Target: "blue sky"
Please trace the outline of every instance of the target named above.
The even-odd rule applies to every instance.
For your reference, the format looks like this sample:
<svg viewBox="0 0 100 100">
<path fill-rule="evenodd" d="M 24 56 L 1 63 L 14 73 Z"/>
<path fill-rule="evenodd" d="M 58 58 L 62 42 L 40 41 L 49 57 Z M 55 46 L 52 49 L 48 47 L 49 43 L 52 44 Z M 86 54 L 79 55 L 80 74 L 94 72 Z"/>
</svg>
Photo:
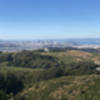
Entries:
<svg viewBox="0 0 100 100">
<path fill-rule="evenodd" d="M 50 39 L 69 38 L 95 38 L 100 37 L 100 0 L 0 0 L 0 39 L 44 39 Z"/>
</svg>

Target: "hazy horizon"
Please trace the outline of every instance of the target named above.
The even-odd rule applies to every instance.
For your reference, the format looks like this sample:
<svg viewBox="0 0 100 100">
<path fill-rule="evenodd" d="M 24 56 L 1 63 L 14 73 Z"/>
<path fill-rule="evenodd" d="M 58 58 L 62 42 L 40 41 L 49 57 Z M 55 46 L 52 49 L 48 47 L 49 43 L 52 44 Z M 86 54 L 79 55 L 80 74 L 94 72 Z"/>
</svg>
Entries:
<svg viewBox="0 0 100 100">
<path fill-rule="evenodd" d="M 38 39 L 34 38 L 36 39 L 0 39 L 0 41 L 57 41 L 55 40 L 59 41 L 62 40 L 60 41 L 69 40 L 96 40 L 94 41 L 98 40 L 96 41 L 100 40 L 100 38 L 52 38 L 42 39 Z"/>
</svg>

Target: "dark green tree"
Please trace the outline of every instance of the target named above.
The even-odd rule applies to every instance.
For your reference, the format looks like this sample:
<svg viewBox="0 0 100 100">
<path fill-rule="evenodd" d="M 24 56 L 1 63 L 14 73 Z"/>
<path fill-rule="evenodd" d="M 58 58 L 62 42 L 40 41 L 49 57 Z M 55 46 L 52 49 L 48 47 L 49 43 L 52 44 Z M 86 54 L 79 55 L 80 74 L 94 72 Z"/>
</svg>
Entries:
<svg viewBox="0 0 100 100">
<path fill-rule="evenodd" d="M 7 93 L 5 93 L 2 91 L 0 91 L 0 100 L 8 100 L 8 98 L 6 94 Z"/>
</svg>

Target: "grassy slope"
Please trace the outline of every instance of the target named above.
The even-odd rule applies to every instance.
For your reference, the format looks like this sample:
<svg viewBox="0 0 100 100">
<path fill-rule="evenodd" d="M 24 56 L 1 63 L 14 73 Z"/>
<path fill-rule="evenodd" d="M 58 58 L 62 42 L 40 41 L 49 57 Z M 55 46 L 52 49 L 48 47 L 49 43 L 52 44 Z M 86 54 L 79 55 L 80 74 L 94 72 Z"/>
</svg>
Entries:
<svg viewBox="0 0 100 100">
<path fill-rule="evenodd" d="M 81 76 L 67 76 L 50 80 L 46 81 L 42 81 L 33 85 L 33 86 L 29 88 L 24 90 L 20 93 L 19 94 L 21 98 L 26 98 L 26 100 L 100 100 L 99 92 L 100 88 L 100 75 L 85 75 Z M 95 61 L 99 59 L 99 54 L 98 56 L 93 54 L 82 52 L 75 51 L 71 51 L 69 52 L 65 52 L 49 53 L 43 53 L 43 55 L 57 56 L 55 57 L 57 57 L 66 64 L 73 62 L 78 62 L 86 60 L 86 58 L 88 58 L 87 60 L 91 60 Z M 19 98 L 18 98 L 19 100 L 21 99 Z"/>
<path fill-rule="evenodd" d="M 7 74 L 12 73 L 16 75 L 16 76 L 22 80 L 23 80 L 24 86 L 25 86 L 23 90 L 17 94 L 14 100 L 100 100 L 100 75 L 94 75 L 96 74 L 90 75 L 72 76 L 65 76 L 57 78 L 56 78 L 53 76 L 48 77 L 48 81 L 45 77 L 48 72 L 46 71 L 48 70 L 40 69 L 32 69 L 24 68 L 8 67 L 10 68 L 4 67 L 4 68 L 0 68 L 0 73 L 5 73 Z M 73 62 L 78 62 L 82 61 L 87 60 L 99 61 L 100 56 L 96 54 L 89 54 L 84 52 L 74 51 L 68 51 L 70 52 L 66 52 L 48 53 L 43 53 L 43 55 L 48 55 L 57 57 L 63 62 L 66 64 Z M 46 74 L 43 73 L 47 72 Z M 87 58 L 89 59 L 86 59 Z M 6 67 L 6 64 L 5 65 Z"/>
<path fill-rule="evenodd" d="M 52 70 L 54 69 L 47 69 L 49 70 L 41 69 L 36 69 L 24 68 L 10 67 L 11 68 L 7 67 L 2 67 L 4 68 L 0 68 L 0 75 L 5 76 L 3 77 L 7 77 L 9 75 L 13 75 L 17 77 L 17 78 L 23 82 L 24 86 L 24 88 L 29 88 L 30 87 L 35 83 L 39 82 L 43 80 L 47 80 L 57 77 L 56 74 L 57 74 L 57 70 L 53 71 Z"/>
<path fill-rule="evenodd" d="M 46 53 L 42 53 L 42 55 L 46 55 L 53 56 L 58 58 L 66 64 L 73 62 L 87 61 L 90 60 L 88 61 L 92 61 L 99 65 L 100 65 L 100 61 L 99 63 L 100 59 L 100 54 L 98 53 L 90 53 L 76 50 L 69 50 L 71 51 L 59 52 L 52 52 Z"/>
<path fill-rule="evenodd" d="M 25 99 L 26 100 L 100 100 L 100 94 L 99 96 L 100 90 L 100 75 L 90 75 L 88 76 L 71 76 L 58 78 L 47 81 L 43 81 L 33 85 L 31 88 L 26 89 L 22 92 L 19 94 L 21 98 L 24 97 Z M 21 100 L 20 98 L 17 99 Z"/>
</svg>

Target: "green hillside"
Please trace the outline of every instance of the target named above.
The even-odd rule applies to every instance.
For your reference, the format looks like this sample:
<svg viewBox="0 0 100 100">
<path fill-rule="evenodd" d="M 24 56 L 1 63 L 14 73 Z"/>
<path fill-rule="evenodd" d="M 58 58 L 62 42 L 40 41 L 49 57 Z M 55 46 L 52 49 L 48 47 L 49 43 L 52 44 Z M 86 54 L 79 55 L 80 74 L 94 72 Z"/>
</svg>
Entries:
<svg viewBox="0 0 100 100">
<path fill-rule="evenodd" d="M 67 51 L 61 52 L 63 51 L 57 52 L 48 52 L 30 51 L 26 51 L 15 53 L 0 53 L 0 100 L 99 100 L 100 98 L 99 94 L 100 90 L 100 71 L 96 69 L 99 69 L 99 64 L 95 63 L 98 61 L 98 63 L 100 58 L 99 54 L 98 54 L 83 52 L 77 50 L 75 51 Z"/>
</svg>

